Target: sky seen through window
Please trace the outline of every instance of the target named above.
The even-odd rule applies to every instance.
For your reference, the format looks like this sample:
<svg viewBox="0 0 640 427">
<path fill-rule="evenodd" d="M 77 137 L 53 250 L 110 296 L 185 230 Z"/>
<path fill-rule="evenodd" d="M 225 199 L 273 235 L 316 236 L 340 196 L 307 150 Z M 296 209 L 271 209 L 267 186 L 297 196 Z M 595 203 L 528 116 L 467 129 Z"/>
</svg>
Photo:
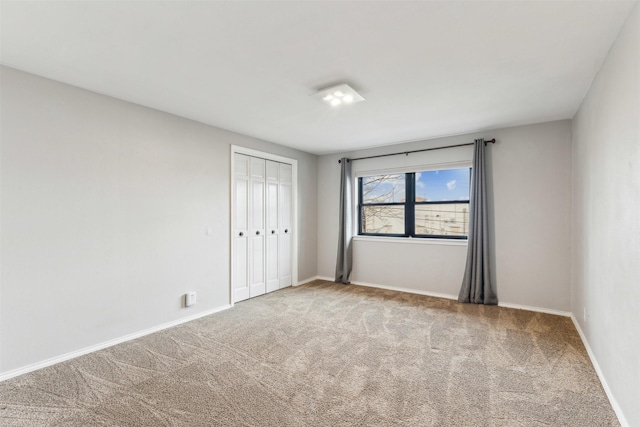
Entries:
<svg viewBox="0 0 640 427">
<path fill-rule="evenodd" d="M 470 173 L 470 168 L 450 169 L 418 172 L 415 173 L 416 185 L 416 202 L 429 201 L 453 201 L 469 199 Z M 401 203 L 405 201 L 405 174 L 389 174 L 367 177 L 363 177 L 363 203 Z"/>
</svg>

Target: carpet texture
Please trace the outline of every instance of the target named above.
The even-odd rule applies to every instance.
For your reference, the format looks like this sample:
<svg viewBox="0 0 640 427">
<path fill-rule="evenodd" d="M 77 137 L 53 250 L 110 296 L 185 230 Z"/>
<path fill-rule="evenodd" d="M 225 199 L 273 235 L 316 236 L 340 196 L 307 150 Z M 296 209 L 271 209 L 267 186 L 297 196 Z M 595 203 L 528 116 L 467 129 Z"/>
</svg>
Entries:
<svg viewBox="0 0 640 427">
<path fill-rule="evenodd" d="M 492 306 L 467 305 L 444 299 L 372 288 L 318 281 L 295 288 L 289 288 L 237 304 L 235 308 L 43 369 L 0 383 L 0 424 L 4 426 L 469 426 L 598 426 L 619 425 L 570 318 Z"/>
</svg>

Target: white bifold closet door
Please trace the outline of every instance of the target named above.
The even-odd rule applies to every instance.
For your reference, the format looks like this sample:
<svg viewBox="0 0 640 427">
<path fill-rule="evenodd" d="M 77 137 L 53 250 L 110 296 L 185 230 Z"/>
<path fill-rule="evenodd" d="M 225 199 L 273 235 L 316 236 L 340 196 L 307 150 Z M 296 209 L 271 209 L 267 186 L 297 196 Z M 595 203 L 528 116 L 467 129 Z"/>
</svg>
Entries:
<svg viewBox="0 0 640 427">
<path fill-rule="evenodd" d="M 234 173 L 232 190 L 234 203 L 232 207 L 233 223 L 233 236 L 232 273 L 233 281 L 232 285 L 233 301 L 240 301 L 249 298 L 249 267 L 248 263 L 249 257 L 248 239 L 249 225 L 249 184 L 250 158 L 251 157 L 239 154 L 235 154 L 233 159 L 234 163 Z"/>
<path fill-rule="evenodd" d="M 266 199 L 266 215 L 267 227 L 266 244 L 267 248 L 266 255 L 266 292 L 270 292 L 279 289 L 279 242 L 278 240 L 280 231 L 278 222 L 279 212 L 279 163 L 271 161 L 266 161 L 267 174 Z"/>
<path fill-rule="evenodd" d="M 279 163 L 279 194 L 278 223 L 280 232 L 279 237 L 279 288 L 287 287 L 292 285 L 292 257 L 291 250 L 292 246 L 291 242 L 293 230 L 291 221 L 292 211 L 292 166 L 288 164 Z"/>
<path fill-rule="evenodd" d="M 234 248 L 232 261 L 233 269 L 233 301 L 237 302 L 291 285 L 292 268 L 291 243 L 293 231 L 291 226 L 292 206 L 292 169 L 291 165 L 235 153 L 234 158 L 234 168 L 233 187 L 234 195 L 233 218 L 234 222 L 233 237 Z"/>
<path fill-rule="evenodd" d="M 249 297 L 254 297 L 266 293 L 265 278 L 265 264 L 264 260 L 265 254 L 265 180 L 266 182 L 265 160 L 251 157 L 250 160 L 250 191 L 249 216 L 250 220 L 249 235 L 249 278 L 250 292 Z"/>
</svg>

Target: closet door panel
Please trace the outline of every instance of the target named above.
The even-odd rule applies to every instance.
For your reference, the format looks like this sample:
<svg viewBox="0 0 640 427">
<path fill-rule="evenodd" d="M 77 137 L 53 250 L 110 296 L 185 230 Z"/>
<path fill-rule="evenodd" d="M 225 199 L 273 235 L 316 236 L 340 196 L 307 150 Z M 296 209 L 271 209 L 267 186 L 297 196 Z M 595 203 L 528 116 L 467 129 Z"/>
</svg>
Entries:
<svg viewBox="0 0 640 427">
<path fill-rule="evenodd" d="M 282 234 L 280 237 L 279 247 L 280 249 L 279 256 L 280 272 L 279 283 L 279 287 L 282 288 L 287 287 L 292 285 L 291 276 L 291 235 L 287 234 Z"/>
<path fill-rule="evenodd" d="M 234 246 L 234 270 L 233 272 L 234 276 L 233 299 L 235 303 L 249 298 L 250 294 L 248 283 L 248 241 L 246 237 L 235 239 Z"/>
<path fill-rule="evenodd" d="M 278 204 L 279 198 L 279 187 L 277 182 L 268 182 L 267 185 L 267 230 L 277 230 L 279 226 L 278 222 L 279 202 Z"/>
<path fill-rule="evenodd" d="M 236 230 L 245 231 L 248 229 L 248 215 L 249 201 L 248 196 L 249 188 L 249 183 L 247 178 L 240 177 L 236 177 L 234 181 L 235 205 L 234 213 L 235 227 Z"/>
<path fill-rule="evenodd" d="M 268 160 L 266 162 L 266 172 L 267 180 L 270 181 L 278 181 L 279 177 L 279 175 L 280 163 L 274 161 Z"/>
<path fill-rule="evenodd" d="M 249 298 L 250 292 L 248 274 L 248 258 L 249 254 L 248 249 L 249 189 L 249 172 L 250 158 L 244 155 L 236 154 L 234 157 L 234 175 L 233 190 L 234 194 L 233 217 L 234 222 L 233 237 L 234 244 L 233 261 L 233 301 L 236 302 Z"/>
<path fill-rule="evenodd" d="M 283 163 L 279 163 L 279 178 L 280 182 L 284 183 L 288 183 L 291 184 L 292 182 L 292 165 Z"/>
<path fill-rule="evenodd" d="M 249 269 L 250 273 L 250 297 L 254 297 L 265 293 L 265 283 L 264 254 L 264 236 L 252 236 L 250 239 L 249 255 L 250 263 Z"/>
<path fill-rule="evenodd" d="M 250 219 L 249 236 L 249 263 L 250 297 L 253 297 L 264 294 L 266 290 L 265 275 L 265 205 L 264 201 L 265 197 L 265 160 L 251 157 L 250 180 L 250 200 L 249 215 Z"/>
<path fill-rule="evenodd" d="M 267 237 L 267 251 L 266 255 L 267 263 L 267 275 L 266 292 L 272 292 L 280 288 L 279 277 L 279 267 L 278 263 L 279 255 L 279 242 L 278 235 L 273 235 L 269 234 Z"/>
<path fill-rule="evenodd" d="M 291 254 L 292 242 L 294 231 L 291 226 L 292 206 L 292 166 L 287 164 L 280 164 L 279 173 L 279 210 L 278 208 L 280 233 L 279 242 L 279 288 L 287 287 L 292 285 L 292 259 Z"/>
<path fill-rule="evenodd" d="M 264 294 L 266 289 L 265 282 L 264 255 L 264 245 L 265 247 L 264 232 L 265 221 L 264 214 L 265 209 L 264 202 L 265 180 L 265 160 L 251 157 L 250 189 L 249 223 L 249 297 L 253 297 Z"/>
<path fill-rule="evenodd" d="M 279 230 L 278 225 L 279 217 L 278 213 L 279 207 L 279 185 L 278 181 L 279 171 L 279 163 L 267 160 L 266 165 L 267 174 L 266 209 L 266 292 L 272 292 L 280 288 L 279 279 Z"/>
</svg>

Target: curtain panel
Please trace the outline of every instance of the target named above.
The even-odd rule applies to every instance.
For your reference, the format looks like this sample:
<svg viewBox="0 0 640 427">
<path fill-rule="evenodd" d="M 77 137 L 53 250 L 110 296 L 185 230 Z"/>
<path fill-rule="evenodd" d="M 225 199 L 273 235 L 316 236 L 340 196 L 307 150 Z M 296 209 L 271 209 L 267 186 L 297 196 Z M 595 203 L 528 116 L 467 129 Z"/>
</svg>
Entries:
<svg viewBox="0 0 640 427">
<path fill-rule="evenodd" d="M 470 196 L 470 208 L 468 246 L 466 265 L 462 283 L 458 298 L 458 302 L 493 305 L 498 303 L 497 295 L 492 280 L 492 274 L 490 262 L 489 232 L 488 223 L 488 206 L 486 190 L 485 144 L 483 139 L 476 139 L 474 143 L 474 154 L 472 170 Z"/>
<path fill-rule="evenodd" d="M 342 158 L 340 162 L 341 166 L 340 195 L 339 227 L 338 246 L 335 278 L 335 282 L 348 284 L 352 268 L 352 256 L 351 245 L 353 225 L 353 189 L 351 173 L 351 161 L 347 158 Z"/>
</svg>

